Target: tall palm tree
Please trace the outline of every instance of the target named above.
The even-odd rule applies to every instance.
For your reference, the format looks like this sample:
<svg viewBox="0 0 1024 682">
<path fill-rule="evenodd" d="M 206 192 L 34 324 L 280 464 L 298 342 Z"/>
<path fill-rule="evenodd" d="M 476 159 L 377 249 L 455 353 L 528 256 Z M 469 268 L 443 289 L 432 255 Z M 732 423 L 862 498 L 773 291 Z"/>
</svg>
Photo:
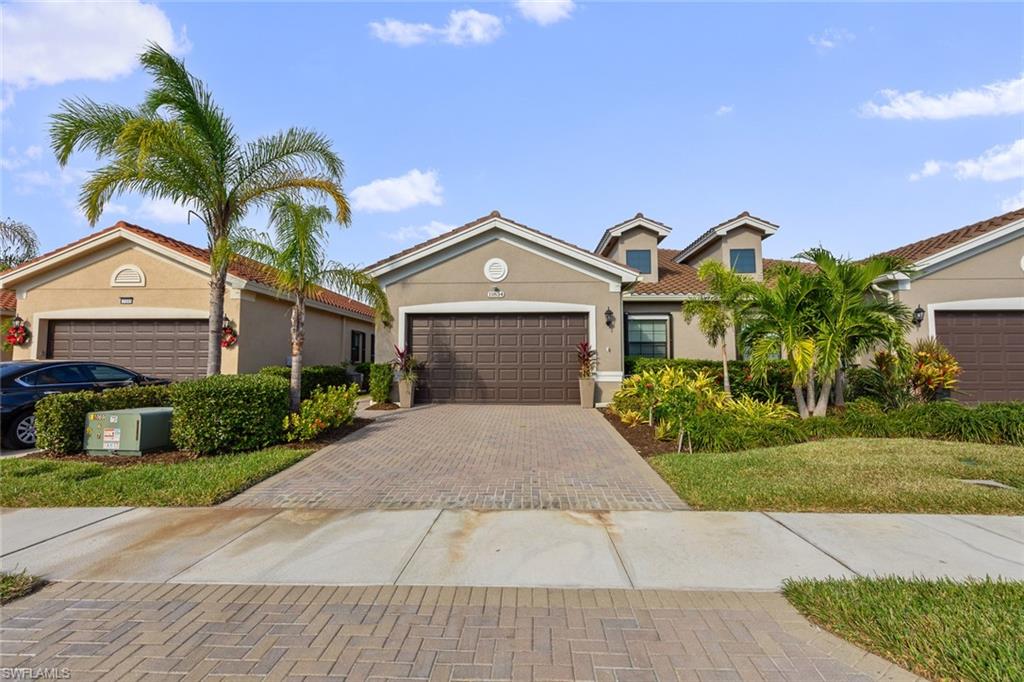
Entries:
<svg viewBox="0 0 1024 682">
<path fill-rule="evenodd" d="M 909 266 L 904 260 L 890 256 L 875 256 L 859 261 L 837 257 L 827 250 L 819 247 L 803 251 L 795 257 L 815 263 L 816 268 L 814 276 L 819 287 L 817 364 L 820 375 L 832 378 L 836 405 L 844 405 L 845 369 L 855 358 L 880 345 L 896 352 L 898 356 L 904 356 L 907 349 L 905 335 L 911 324 L 912 313 L 904 304 L 883 294 L 873 292 L 873 285 L 882 276 L 888 273 L 912 274 Z"/>
<path fill-rule="evenodd" d="M 97 222 L 107 201 L 124 192 L 135 192 L 148 197 L 174 201 L 194 213 L 206 226 L 211 256 L 208 375 L 220 373 L 225 282 L 230 258 L 230 238 L 244 217 L 254 206 L 270 206 L 279 197 L 309 190 L 333 200 L 335 220 L 344 225 L 350 221 L 350 208 L 341 186 L 344 169 L 328 138 L 309 129 L 293 128 L 245 143 L 240 141 L 229 118 L 215 103 L 207 85 L 186 71 L 185 64 L 154 43 L 140 57 L 141 64 L 154 81 L 141 104 L 133 108 L 109 104 L 99 104 L 87 98 L 64 100 L 50 124 L 51 146 L 61 166 L 65 166 L 74 151 L 90 150 L 107 164 L 93 171 L 81 188 L 79 203 L 91 225 Z"/>
<path fill-rule="evenodd" d="M 708 287 L 708 295 L 683 302 L 682 313 L 685 320 L 689 324 L 696 316 L 699 329 L 711 346 L 720 347 L 723 366 L 723 386 L 726 393 L 731 393 L 728 365 L 727 337 L 730 329 L 738 329 L 746 298 L 744 293 L 749 289 L 750 280 L 726 267 L 721 263 L 708 260 L 701 264 L 698 270 L 698 276 Z"/>
<path fill-rule="evenodd" d="M 234 251 L 269 266 L 275 287 L 293 301 L 291 317 L 291 362 L 290 395 L 292 411 L 297 411 L 300 407 L 306 301 L 323 286 L 344 294 L 370 300 L 381 319 L 387 320 L 389 315 L 388 301 L 383 290 L 374 278 L 359 270 L 340 265 L 326 257 L 325 248 L 328 237 L 326 226 L 332 219 L 332 212 L 325 206 L 307 205 L 283 196 L 273 204 L 270 216 L 274 236 L 244 231 L 233 243 Z"/>
<path fill-rule="evenodd" d="M 14 267 L 37 256 L 39 248 L 38 238 L 32 228 L 26 224 L 13 219 L 9 218 L 0 221 L 0 272 Z"/>
</svg>

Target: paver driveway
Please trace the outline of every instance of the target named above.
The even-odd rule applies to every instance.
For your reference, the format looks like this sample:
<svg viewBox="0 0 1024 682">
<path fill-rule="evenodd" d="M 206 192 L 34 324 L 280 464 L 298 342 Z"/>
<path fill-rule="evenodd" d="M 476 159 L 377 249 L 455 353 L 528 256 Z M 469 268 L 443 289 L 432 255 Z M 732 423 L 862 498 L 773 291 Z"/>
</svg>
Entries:
<svg viewBox="0 0 1024 682">
<path fill-rule="evenodd" d="M 478 509 L 666 510 L 687 508 L 682 501 L 612 428 L 598 411 L 570 406 L 474 405 L 429 405 L 406 411 L 378 412 L 374 423 L 225 503 L 232 506 L 344 509 Z"/>
</svg>

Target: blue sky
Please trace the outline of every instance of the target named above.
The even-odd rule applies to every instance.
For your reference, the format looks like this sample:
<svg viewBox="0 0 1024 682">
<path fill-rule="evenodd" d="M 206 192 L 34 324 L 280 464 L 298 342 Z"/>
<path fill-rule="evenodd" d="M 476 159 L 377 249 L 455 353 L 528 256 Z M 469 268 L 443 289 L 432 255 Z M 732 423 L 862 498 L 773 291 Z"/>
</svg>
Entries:
<svg viewBox="0 0 1024 682">
<path fill-rule="evenodd" d="M 91 232 L 74 207 L 79 184 L 96 160 L 80 155 L 61 173 L 47 147 L 47 119 L 64 97 L 84 95 L 101 102 L 138 103 L 148 83 L 131 58 L 148 37 L 176 51 L 211 88 L 245 139 L 298 124 L 329 134 L 348 166 L 345 187 L 356 208 L 352 228 L 335 230 L 329 252 L 343 262 L 365 264 L 493 210 L 591 249 L 605 228 L 640 211 L 675 228 L 663 246 L 680 248 L 711 225 L 746 210 L 782 226 L 766 245 L 767 255 L 784 258 L 817 243 L 858 257 L 1024 206 L 1024 5 L 717 5 L 560 3 L 385 4 L 293 3 L 3 4 L 3 89 L 1 213 L 31 224 L 49 249 Z M 95 230 L 123 218 L 201 245 L 201 227 L 185 225 L 182 209 L 128 195 L 114 200 Z M 264 229 L 266 217 L 253 214 L 248 225 Z"/>
</svg>

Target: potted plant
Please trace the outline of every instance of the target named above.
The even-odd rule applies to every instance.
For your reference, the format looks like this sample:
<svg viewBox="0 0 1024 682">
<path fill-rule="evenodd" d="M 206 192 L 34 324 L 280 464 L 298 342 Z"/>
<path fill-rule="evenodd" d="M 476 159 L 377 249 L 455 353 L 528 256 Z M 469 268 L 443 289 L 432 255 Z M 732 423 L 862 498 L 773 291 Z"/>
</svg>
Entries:
<svg viewBox="0 0 1024 682">
<path fill-rule="evenodd" d="M 409 408 L 413 406 L 415 384 L 418 378 L 417 370 L 420 364 L 412 355 L 408 348 L 400 349 L 395 345 L 395 357 L 391 362 L 392 366 L 399 372 L 399 405 L 403 408 Z"/>
<path fill-rule="evenodd" d="M 585 408 L 593 408 L 595 404 L 595 385 L 594 372 L 596 365 L 596 350 L 592 349 L 586 340 L 577 344 L 577 354 L 579 373 L 580 405 Z"/>
</svg>

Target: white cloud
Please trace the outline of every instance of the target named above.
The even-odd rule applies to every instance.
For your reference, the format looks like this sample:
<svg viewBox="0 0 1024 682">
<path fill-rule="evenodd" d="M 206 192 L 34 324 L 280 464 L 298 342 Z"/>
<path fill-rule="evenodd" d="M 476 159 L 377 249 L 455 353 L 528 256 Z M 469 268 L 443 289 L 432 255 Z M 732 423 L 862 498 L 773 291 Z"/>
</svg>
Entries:
<svg viewBox="0 0 1024 682">
<path fill-rule="evenodd" d="M 855 35 L 843 28 L 828 28 L 818 34 L 812 35 L 808 37 L 808 42 L 821 52 L 829 51 L 845 43 L 851 42 L 855 39 Z"/>
<path fill-rule="evenodd" d="M 33 160 L 38 159 L 42 156 L 43 151 L 42 147 L 37 145 L 33 145 L 26 148 L 25 152 L 25 156 L 29 159 Z"/>
<path fill-rule="evenodd" d="M 136 215 L 144 221 L 148 220 L 161 223 L 172 224 L 181 224 L 187 221 L 188 209 L 169 199 L 144 198 L 136 211 Z M 108 207 L 109 211 L 113 209 Z"/>
<path fill-rule="evenodd" d="M 31 162 L 41 158 L 43 151 L 42 147 L 35 145 L 25 148 L 24 152 L 19 152 L 17 148 L 13 146 L 9 147 L 6 154 L 0 158 L 0 169 L 10 171 L 26 166 Z"/>
<path fill-rule="evenodd" d="M 868 117 L 911 120 L 921 119 L 944 120 L 972 116 L 1006 115 L 1024 113 L 1024 75 L 1017 79 L 991 83 L 975 89 L 959 90 L 947 94 L 929 95 L 916 91 L 904 93 L 890 89 L 881 91 L 881 95 L 887 100 L 883 103 L 868 102 L 861 106 L 861 115 Z"/>
<path fill-rule="evenodd" d="M 79 79 L 111 80 L 131 73 L 138 65 L 138 55 L 149 41 L 154 41 L 177 55 L 190 48 L 183 28 L 178 33 L 160 7 L 135 0 L 126 0 L 113 5 L 108 2 L 38 2 L 5 4 L 0 32 L 3 44 L 4 68 L 0 77 L 5 86 L 4 103 L 9 104 L 15 90 Z"/>
<path fill-rule="evenodd" d="M 386 234 L 387 238 L 397 242 L 406 242 L 421 241 L 432 238 L 454 229 L 454 226 L 434 220 L 428 224 L 417 226 L 408 226 Z"/>
<path fill-rule="evenodd" d="M 432 25 L 421 23 L 410 23 L 388 18 L 380 22 L 370 22 L 371 33 L 382 42 L 393 43 L 403 47 L 407 47 L 424 43 L 433 36 L 436 30 Z"/>
<path fill-rule="evenodd" d="M 1019 209 L 1024 208 L 1024 189 L 1022 189 L 1015 195 L 1004 199 L 1001 203 L 1001 209 L 1005 212 L 1013 211 Z"/>
<path fill-rule="evenodd" d="M 1006 145 L 998 145 L 990 148 L 977 157 L 953 162 L 932 160 L 926 161 L 920 171 L 910 174 L 909 179 L 913 181 L 938 175 L 943 172 L 952 171 L 957 180 L 978 179 L 989 182 L 997 182 L 1024 177 L 1024 137 Z"/>
<path fill-rule="evenodd" d="M 920 170 L 914 173 L 910 174 L 909 179 L 912 181 L 917 181 L 923 178 L 930 177 L 939 174 L 945 165 L 941 162 L 934 160 L 929 160 L 925 162 Z"/>
<path fill-rule="evenodd" d="M 1024 137 L 1008 145 L 995 146 L 987 150 L 977 158 L 957 161 L 955 165 L 955 174 L 958 179 L 981 179 L 985 181 L 995 182 L 1024 177 Z"/>
<path fill-rule="evenodd" d="M 732 113 L 735 108 L 731 105 L 727 105 L 723 104 L 718 107 L 715 112 L 715 116 L 724 116 Z"/>
<path fill-rule="evenodd" d="M 542 26 L 546 26 L 570 18 L 575 8 L 574 0 L 517 0 L 516 6 L 520 14 L 526 19 L 534 22 Z"/>
<path fill-rule="evenodd" d="M 499 17 L 471 9 L 450 11 L 447 24 L 439 27 L 426 23 L 411 23 L 389 18 L 379 22 L 370 22 L 371 34 L 381 41 L 407 47 L 438 41 L 453 45 L 486 44 L 495 41 L 503 32 L 503 22 Z"/>
<path fill-rule="evenodd" d="M 415 168 L 402 176 L 375 180 L 365 185 L 355 188 L 351 193 L 354 209 L 370 213 L 379 212 L 396 212 L 422 204 L 428 204 L 438 206 L 443 203 L 443 189 L 436 170 L 422 171 Z"/>
</svg>

